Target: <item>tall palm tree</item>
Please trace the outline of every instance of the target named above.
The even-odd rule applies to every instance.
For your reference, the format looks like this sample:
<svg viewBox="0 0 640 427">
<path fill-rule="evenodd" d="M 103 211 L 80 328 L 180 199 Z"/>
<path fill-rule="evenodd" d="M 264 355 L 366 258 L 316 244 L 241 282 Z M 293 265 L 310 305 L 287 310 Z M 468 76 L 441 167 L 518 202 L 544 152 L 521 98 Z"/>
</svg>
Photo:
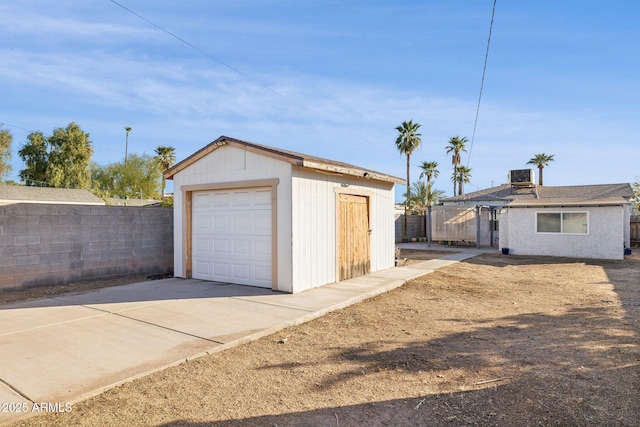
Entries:
<svg viewBox="0 0 640 427">
<path fill-rule="evenodd" d="M 410 172 L 410 158 L 413 151 L 419 147 L 421 143 L 421 135 L 418 131 L 421 125 L 417 123 L 413 123 L 412 120 L 404 122 L 395 128 L 399 133 L 395 143 L 399 152 L 406 155 L 407 163 L 407 179 L 406 183 L 407 187 L 407 198 L 405 202 L 405 209 L 403 235 L 403 240 L 406 240 L 407 218 L 407 208 L 408 200 L 411 195 Z"/>
<path fill-rule="evenodd" d="M 541 153 L 535 155 L 532 159 L 527 162 L 527 164 L 532 164 L 537 166 L 539 170 L 538 179 L 539 185 L 542 186 L 543 184 L 543 168 L 548 165 L 551 161 L 554 161 L 554 155 L 546 155 L 545 153 Z"/>
<path fill-rule="evenodd" d="M 419 178 L 421 179 L 426 176 L 427 180 L 426 187 L 431 187 L 431 180 L 436 178 L 439 176 L 438 163 L 435 161 L 428 162 L 424 160 L 420 167 L 422 171 Z"/>
<path fill-rule="evenodd" d="M 162 172 L 168 169 L 174 164 L 176 160 L 175 151 L 175 147 L 165 146 L 158 146 L 155 150 L 156 154 L 157 154 L 155 158 L 158 165 Z M 164 193 L 166 182 L 163 173 L 162 178 L 162 182 L 161 191 L 162 199 L 164 199 Z"/>
<path fill-rule="evenodd" d="M 457 181 L 458 187 L 458 195 L 464 195 L 464 184 L 470 183 L 471 179 L 471 168 L 464 166 L 458 166 L 457 170 L 457 174 L 455 177 L 455 181 Z M 454 179 L 454 177 L 451 178 Z"/>
<path fill-rule="evenodd" d="M 458 175 L 457 170 L 458 166 L 461 162 L 460 152 L 467 152 L 466 148 L 466 144 L 469 140 L 465 137 L 461 137 L 456 136 L 450 138 L 447 147 L 445 147 L 447 154 L 453 153 L 452 156 L 452 164 L 454 169 L 453 173 L 453 177 L 456 177 Z M 453 196 L 456 197 L 456 189 L 457 179 L 453 179 L 454 188 L 453 191 Z"/>
</svg>

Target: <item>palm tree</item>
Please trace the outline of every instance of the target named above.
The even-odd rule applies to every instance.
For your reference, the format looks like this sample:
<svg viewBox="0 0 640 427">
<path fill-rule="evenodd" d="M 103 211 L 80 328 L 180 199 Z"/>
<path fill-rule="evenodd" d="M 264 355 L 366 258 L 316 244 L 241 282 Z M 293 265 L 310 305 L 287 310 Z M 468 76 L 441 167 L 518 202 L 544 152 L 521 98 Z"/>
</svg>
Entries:
<svg viewBox="0 0 640 427">
<path fill-rule="evenodd" d="M 421 134 L 417 132 L 421 125 L 417 123 L 413 123 L 412 120 L 408 120 L 395 128 L 400 133 L 395 141 L 396 147 L 401 154 L 405 154 L 407 159 L 407 179 L 406 183 L 407 187 L 407 191 L 405 205 L 404 225 L 403 232 L 403 240 L 406 240 L 407 216 L 407 208 L 408 200 L 411 195 L 410 172 L 410 158 L 413 151 L 419 147 L 421 143 Z"/>
<path fill-rule="evenodd" d="M 451 137 L 448 143 L 449 145 L 445 147 L 447 155 L 448 154 L 452 153 L 452 162 L 454 170 L 453 175 L 455 177 L 458 175 L 457 170 L 458 166 L 461 162 L 460 152 L 467 152 L 465 144 L 469 141 L 466 137 L 462 137 L 454 136 L 456 137 Z M 453 191 L 453 196 L 456 197 L 456 188 L 457 180 L 453 179 L 454 188 Z"/>
<path fill-rule="evenodd" d="M 443 191 L 432 188 L 432 184 L 426 184 L 422 181 L 418 181 L 413 184 L 413 194 L 408 199 L 411 208 L 419 211 L 423 211 L 425 216 L 424 221 L 424 229 L 426 233 L 427 240 L 430 245 L 431 242 L 431 232 L 430 228 L 431 220 L 431 206 L 438 203 L 444 196 L 444 192 Z"/>
<path fill-rule="evenodd" d="M 426 207 L 436 204 L 444 197 L 444 191 L 432 189 L 432 186 L 427 185 L 422 181 L 418 181 L 413 184 L 413 192 L 409 199 L 410 208 L 424 211 Z"/>
<path fill-rule="evenodd" d="M 455 176 L 455 180 L 458 185 L 458 195 L 464 195 L 464 184 L 470 183 L 471 179 L 471 169 L 465 166 L 458 166 L 457 171 L 457 176 Z M 452 181 L 454 178 L 452 176 Z"/>
<path fill-rule="evenodd" d="M 441 199 L 445 197 L 445 192 L 441 190 L 433 189 L 429 188 L 429 190 L 427 194 L 427 206 L 432 206 L 440 202 Z"/>
<path fill-rule="evenodd" d="M 431 241 L 431 231 L 430 227 L 431 221 L 431 206 L 439 201 L 442 197 L 445 194 L 439 190 L 433 190 L 432 188 L 433 184 L 431 180 L 437 178 L 439 175 L 439 170 L 437 169 L 438 163 L 435 161 L 428 162 L 424 160 L 420 167 L 422 171 L 420 175 L 421 180 L 425 175 L 427 179 L 427 195 L 426 193 L 427 208 L 425 214 L 425 224 L 424 224 L 427 240 L 430 247 Z"/>
<path fill-rule="evenodd" d="M 407 200 L 407 204 L 409 209 L 418 211 L 418 212 L 422 211 L 426 208 L 427 204 L 427 196 L 429 191 L 427 186 L 424 181 L 417 181 L 412 184 L 412 191 L 410 195 L 404 194 Z"/>
<path fill-rule="evenodd" d="M 155 150 L 157 156 L 155 157 L 158 165 L 162 172 L 168 169 L 174 164 L 176 160 L 175 153 L 175 148 L 168 146 L 158 146 Z M 162 199 L 164 199 L 164 193 L 166 182 L 163 173 L 162 178 L 162 184 L 161 189 Z"/>
<path fill-rule="evenodd" d="M 542 186 L 543 184 L 543 168 L 549 164 L 550 162 L 554 160 L 554 155 L 546 155 L 545 153 L 541 153 L 535 155 L 532 159 L 527 162 L 527 164 L 532 164 L 537 166 L 539 170 L 538 179 L 539 185 Z"/>
<path fill-rule="evenodd" d="M 431 183 L 432 178 L 434 179 L 439 176 L 439 172 L 437 168 L 439 164 L 435 161 L 428 162 L 424 160 L 420 167 L 422 171 L 419 178 L 421 179 L 426 176 L 427 180 L 426 186 L 431 188 L 432 181 Z"/>
</svg>

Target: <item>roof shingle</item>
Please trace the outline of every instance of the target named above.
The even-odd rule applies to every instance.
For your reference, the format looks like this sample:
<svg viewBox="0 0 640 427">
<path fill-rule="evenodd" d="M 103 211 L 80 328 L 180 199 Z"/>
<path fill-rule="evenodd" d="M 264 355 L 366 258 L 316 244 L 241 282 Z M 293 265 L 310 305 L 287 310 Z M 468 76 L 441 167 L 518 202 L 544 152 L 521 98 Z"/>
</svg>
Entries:
<svg viewBox="0 0 640 427">
<path fill-rule="evenodd" d="M 165 179 L 173 179 L 174 175 L 203 157 L 215 150 L 226 145 L 233 145 L 237 147 L 242 147 L 250 151 L 256 152 L 274 157 L 280 160 L 285 161 L 297 166 L 361 177 L 400 184 L 405 184 L 404 179 L 345 163 L 267 146 L 223 136 L 221 136 L 190 156 L 183 160 L 164 172 Z"/>
<path fill-rule="evenodd" d="M 77 189 L 19 186 L 0 184 L 0 204 L 27 203 L 69 204 L 88 205 L 105 205 L 104 201 L 87 190 Z"/>
<path fill-rule="evenodd" d="M 481 202 L 485 203 L 496 202 L 508 203 L 510 205 L 537 204 L 568 204 L 605 202 L 610 203 L 616 202 L 620 203 L 627 202 L 634 196 L 630 183 L 619 183 L 617 184 L 583 185 L 575 186 L 547 186 L 517 187 L 506 184 L 446 199 L 442 201 L 451 203 L 460 202 Z"/>
</svg>

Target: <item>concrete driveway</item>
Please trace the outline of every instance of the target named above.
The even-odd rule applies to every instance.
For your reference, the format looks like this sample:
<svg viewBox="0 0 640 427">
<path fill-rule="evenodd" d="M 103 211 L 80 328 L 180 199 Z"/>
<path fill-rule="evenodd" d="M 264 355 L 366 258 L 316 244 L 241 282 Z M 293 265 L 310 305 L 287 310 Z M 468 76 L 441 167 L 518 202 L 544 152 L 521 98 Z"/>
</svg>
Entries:
<svg viewBox="0 0 640 427">
<path fill-rule="evenodd" d="M 400 286 L 406 281 L 442 267 L 479 254 L 480 250 L 468 250 L 460 253 L 406 267 L 400 267 L 294 294 L 282 294 L 259 288 L 188 279 L 169 279 L 145 282 L 0 306 L 0 405 L 0 423 L 22 416 L 18 411 L 25 408 L 30 413 L 35 404 L 44 403 L 55 408 L 92 396 L 118 384 L 194 358 L 270 334 L 280 329 L 305 322 L 322 315 Z"/>
</svg>

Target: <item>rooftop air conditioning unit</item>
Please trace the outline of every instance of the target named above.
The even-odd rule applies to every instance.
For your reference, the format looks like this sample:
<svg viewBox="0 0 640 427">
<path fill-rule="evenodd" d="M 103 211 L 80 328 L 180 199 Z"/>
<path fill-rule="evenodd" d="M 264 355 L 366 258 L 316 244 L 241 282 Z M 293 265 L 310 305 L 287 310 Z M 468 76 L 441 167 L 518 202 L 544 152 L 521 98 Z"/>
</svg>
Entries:
<svg viewBox="0 0 640 427">
<path fill-rule="evenodd" d="M 516 186 L 531 186 L 535 185 L 534 178 L 534 169 L 521 169 L 519 170 L 511 170 L 509 173 L 509 181 L 511 185 Z"/>
</svg>

